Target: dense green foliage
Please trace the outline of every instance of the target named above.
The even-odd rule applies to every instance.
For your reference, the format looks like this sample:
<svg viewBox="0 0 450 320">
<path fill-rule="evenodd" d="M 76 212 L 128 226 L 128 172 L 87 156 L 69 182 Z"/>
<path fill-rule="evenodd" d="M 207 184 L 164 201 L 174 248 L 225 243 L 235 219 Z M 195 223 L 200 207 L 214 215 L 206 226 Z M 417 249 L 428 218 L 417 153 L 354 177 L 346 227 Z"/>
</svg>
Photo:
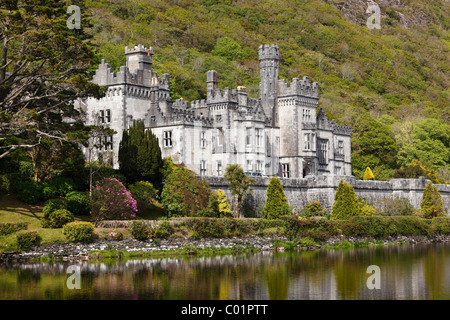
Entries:
<svg viewBox="0 0 450 320">
<path fill-rule="evenodd" d="M 325 216 L 327 215 L 327 211 L 324 209 L 319 201 L 310 201 L 301 212 L 301 216 L 308 218 L 312 217 Z"/>
<path fill-rule="evenodd" d="M 361 208 L 358 199 L 354 190 L 352 186 L 341 180 L 336 191 L 333 205 L 332 209 L 331 214 L 332 219 L 346 219 L 353 216 L 359 216 L 361 213 Z"/>
<path fill-rule="evenodd" d="M 160 185 L 162 177 L 161 169 L 163 162 L 162 163 L 161 151 L 156 136 L 152 133 L 150 129 L 145 130 L 144 121 L 136 121 L 129 129 L 124 131 L 122 137 L 119 148 L 119 164 L 121 173 L 123 173 L 126 178 L 128 183 L 133 183 L 137 181 L 143 180 L 151 182 L 154 185 Z"/>
<path fill-rule="evenodd" d="M 16 235 L 18 249 L 22 251 L 28 251 L 34 246 L 39 246 L 42 240 L 42 237 L 34 231 L 29 231 L 27 232 L 21 232 Z"/>
<path fill-rule="evenodd" d="M 444 215 L 443 202 L 441 196 L 439 192 L 435 186 L 434 187 L 430 181 L 425 188 L 423 192 L 423 199 L 421 203 L 421 209 L 423 214 L 425 218 L 431 218 L 440 216 Z"/>
<path fill-rule="evenodd" d="M 392 2 L 379 3 L 381 10 L 381 30 L 369 30 L 366 25 L 367 2 L 356 1 L 350 11 L 342 1 L 262 1 L 234 0 L 226 1 L 204 0 L 175 1 L 141 0 L 125 1 L 93 0 L 88 3 L 95 22 L 93 32 L 99 55 L 107 60 L 116 72 L 125 63 L 124 46 L 139 43 L 154 47 L 153 67 L 159 74 L 169 73 L 171 77 L 171 95 L 174 100 L 181 97 L 187 100 L 205 99 L 206 95 L 205 74 L 210 69 L 218 70 L 220 87 L 246 86 L 250 96 L 257 97 L 259 88 L 259 66 L 257 50 L 262 43 L 277 43 L 281 49 L 280 76 L 289 82 L 292 78 L 306 75 L 320 84 L 320 105 L 330 118 L 335 118 L 338 123 L 353 127 L 353 175 L 362 180 L 365 167 L 370 166 L 377 180 L 391 179 L 394 172 L 407 166 L 414 159 L 420 160 L 426 168 L 436 170 L 441 177 L 449 165 L 448 123 L 449 77 L 449 7 L 445 0 L 433 1 L 410 0 L 400 5 Z M 436 134 L 429 132 L 434 122 Z M 422 127 L 427 134 L 422 136 Z"/>
<path fill-rule="evenodd" d="M 21 230 L 26 230 L 28 227 L 28 223 L 24 222 L 16 222 L 12 223 L 0 223 L 0 236 L 9 234 L 14 233 Z"/>
<path fill-rule="evenodd" d="M 148 240 L 149 237 L 150 227 L 145 221 L 133 221 L 130 226 L 132 236 L 136 239 L 142 241 Z"/>
<path fill-rule="evenodd" d="M 90 199 L 88 194 L 84 192 L 73 191 L 73 192 L 68 193 L 66 197 L 66 201 L 67 209 L 71 212 L 76 215 L 90 215 Z"/>
<path fill-rule="evenodd" d="M 231 191 L 231 195 L 235 197 L 236 201 L 236 205 L 234 207 L 234 212 L 235 210 L 234 217 L 240 217 L 240 208 L 243 200 L 246 194 L 252 192 L 252 187 L 254 180 L 250 177 L 246 175 L 244 171 L 239 165 L 235 164 L 229 164 L 225 170 L 224 176 L 226 181 L 230 184 Z"/>
<path fill-rule="evenodd" d="M 55 210 L 50 213 L 47 221 L 43 221 L 43 227 L 54 228 L 60 228 L 64 226 L 66 224 L 74 221 L 74 214 L 66 209 L 58 209 L 56 210 Z"/>
<path fill-rule="evenodd" d="M 137 202 L 138 212 L 142 213 L 150 210 L 151 206 L 157 201 L 156 196 L 157 198 L 157 191 L 150 182 L 146 181 L 139 181 L 127 187 L 131 193 L 133 197 Z"/>
<path fill-rule="evenodd" d="M 44 218 L 46 218 L 48 219 L 51 213 L 56 210 L 61 209 L 66 209 L 67 207 L 66 201 L 62 199 L 56 198 L 58 199 L 50 199 L 46 201 L 44 206 L 43 209 Z"/>
<path fill-rule="evenodd" d="M 166 180 L 161 193 L 161 202 L 163 203 L 165 212 L 168 217 L 183 216 L 196 216 L 198 212 L 204 209 L 207 209 L 211 190 L 207 182 L 198 178 L 194 172 L 181 165 L 175 165 L 170 159 L 171 164 L 167 165 L 171 168 L 165 172 L 167 172 Z"/>
<path fill-rule="evenodd" d="M 290 213 L 290 209 L 285 196 L 281 183 L 280 179 L 276 178 L 277 177 L 272 177 L 268 185 L 267 190 L 267 198 L 266 203 L 263 210 L 263 217 L 266 219 L 276 219 L 282 215 L 286 215 Z"/>
<path fill-rule="evenodd" d="M 63 232 L 67 239 L 71 242 L 91 242 L 94 238 L 94 224 L 87 222 L 71 222 L 63 225 Z"/>
</svg>

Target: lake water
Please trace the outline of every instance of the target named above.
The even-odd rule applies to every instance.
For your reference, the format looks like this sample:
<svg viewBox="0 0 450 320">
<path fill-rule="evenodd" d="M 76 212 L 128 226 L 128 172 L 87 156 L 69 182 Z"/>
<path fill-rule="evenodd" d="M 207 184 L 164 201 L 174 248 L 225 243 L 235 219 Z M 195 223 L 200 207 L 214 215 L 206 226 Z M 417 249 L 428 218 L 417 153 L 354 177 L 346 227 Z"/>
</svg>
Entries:
<svg viewBox="0 0 450 320">
<path fill-rule="evenodd" d="M 200 257 L 186 257 L 116 261 L 108 263 L 90 262 L 69 263 L 0 265 L 0 300 L 43 299 L 99 299 L 103 300 L 122 299 L 179 300 L 262 300 L 303 299 L 307 300 L 362 299 L 450 299 L 450 244 L 429 244 L 427 245 L 410 245 L 341 250 L 322 250 L 276 253 L 270 252 L 251 255 Z M 379 289 L 368 289 L 367 282 L 376 284 L 375 274 L 367 273 L 367 268 L 372 265 L 379 266 Z M 78 270 L 80 275 L 79 281 L 80 289 L 70 287 L 77 284 L 75 278 Z"/>
</svg>

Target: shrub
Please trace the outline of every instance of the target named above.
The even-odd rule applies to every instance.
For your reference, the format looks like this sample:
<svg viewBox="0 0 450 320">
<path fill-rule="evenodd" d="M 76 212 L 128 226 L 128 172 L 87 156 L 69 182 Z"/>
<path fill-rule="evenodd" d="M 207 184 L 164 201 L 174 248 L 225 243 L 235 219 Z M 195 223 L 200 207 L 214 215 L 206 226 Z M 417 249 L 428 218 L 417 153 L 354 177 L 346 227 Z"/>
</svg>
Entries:
<svg viewBox="0 0 450 320">
<path fill-rule="evenodd" d="M 133 221 L 131 224 L 131 233 L 134 238 L 138 240 L 143 241 L 148 240 L 149 236 L 149 233 L 151 229 L 149 225 L 146 222 L 142 221 Z"/>
<path fill-rule="evenodd" d="M 61 209 L 66 209 L 66 204 L 65 200 L 61 199 L 50 199 L 45 202 L 45 203 L 43 210 L 44 217 L 48 219 L 50 214 L 51 213 L 56 210 Z"/>
<path fill-rule="evenodd" d="M 90 199 L 88 194 L 84 192 L 73 191 L 69 193 L 68 193 L 66 198 L 67 200 L 67 209 L 76 215 L 89 215 L 90 213 Z"/>
<path fill-rule="evenodd" d="M 358 199 L 352 186 L 346 183 L 341 180 L 335 194 L 335 199 L 332 210 L 331 215 L 332 219 L 346 219 L 350 217 L 360 215 L 361 210 L 359 204 Z"/>
<path fill-rule="evenodd" d="M 61 196 L 65 196 L 70 192 L 76 189 L 76 186 L 74 182 L 71 178 L 61 177 L 59 177 L 54 179 L 51 183 L 54 187 L 56 190 L 57 194 Z"/>
<path fill-rule="evenodd" d="M 95 188 L 93 188 L 91 198 L 91 208 L 92 216 L 95 222 L 96 223 L 105 219 L 114 220 L 135 218 L 137 211 L 137 203 L 136 201 L 121 182 L 115 178 L 104 178 L 97 182 Z"/>
<path fill-rule="evenodd" d="M 371 169 L 369 168 L 371 167 L 366 167 L 363 177 L 363 180 L 374 180 L 375 178 L 373 173 Z"/>
<path fill-rule="evenodd" d="M 42 198 L 42 191 L 41 186 L 39 183 L 32 181 L 23 181 L 18 184 L 17 191 L 17 198 L 22 201 L 29 204 L 37 204 Z"/>
<path fill-rule="evenodd" d="M 60 228 L 64 225 L 74 220 L 74 217 L 72 213 L 66 209 L 59 209 L 54 211 L 49 214 L 48 223 L 48 227 L 53 228 Z"/>
<path fill-rule="evenodd" d="M 394 198 L 396 199 L 388 198 L 384 198 L 378 202 L 379 210 L 379 214 L 386 216 L 400 216 L 413 215 L 416 210 L 407 198 Z"/>
<path fill-rule="evenodd" d="M 163 221 L 156 227 L 152 230 L 152 238 L 159 239 L 165 239 L 169 237 L 173 232 L 173 228 L 171 224 L 167 221 Z"/>
<path fill-rule="evenodd" d="M 444 213 L 443 206 L 443 202 L 441 196 L 439 192 L 435 186 L 434 187 L 430 181 L 425 188 L 423 192 L 423 199 L 421 203 L 421 210 L 425 218 L 429 219 L 435 217 L 442 216 Z"/>
<path fill-rule="evenodd" d="M 208 204 L 208 208 L 206 209 L 199 210 L 197 213 L 198 216 L 209 217 L 222 217 L 220 218 L 229 217 L 233 217 L 233 215 L 225 194 L 222 190 L 218 189 L 220 190 L 212 192 L 209 198 Z"/>
<path fill-rule="evenodd" d="M 211 190 L 207 182 L 198 178 L 197 177 L 194 172 L 182 166 L 172 165 L 171 164 L 169 173 L 161 193 L 161 201 L 163 204 L 167 217 L 182 216 L 196 216 L 199 211 L 208 207 L 208 203 L 211 192 Z"/>
<path fill-rule="evenodd" d="M 47 182 L 45 182 L 41 184 L 41 190 L 42 198 L 45 200 L 51 199 L 57 196 L 57 189 L 51 184 Z"/>
<path fill-rule="evenodd" d="M 22 230 L 26 230 L 28 227 L 28 223 L 24 222 L 18 222 L 14 223 L 0 223 L 0 236 L 2 235 L 6 235 Z"/>
<path fill-rule="evenodd" d="M 41 244 L 42 238 L 34 231 L 30 231 L 32 232 L 26 232 L 17 234 L 17 245 L 19 250 L 24 251 L 29 251 L 33 246 L 37 246 Z"/>
<path fill-rule="evenodd" d="M 67 239 L 72 242 L 91 242 L 94 237 L 94 224 L 87 222 L 72 222 L 65 224 L 63 228 L 63 232 Z"/>
<path fill-rule="evenodd" d="M 226 233 L 223 225 L 219 219 L 211 218 L 196 218 L 188 221 L 187 222 L 188 227 L 193 231 L 200 237 L 211 238 L 223 237 Z"/>
<path fill-rule="evenodd" d="M 148 210 L 156 201 L 157 191 L 151 183 L 146 181 L 140 181 L 129 186 L 129 190 L 131 193 L 134 199 L 136 199 L 139 212 Z"/>
<path fill-rule="evenodd" d="M 290 213 L 290 209 L 285 196 L 281 183 L 280 179 L 272 177 L 267 188 L 267 198 L 265 206 L 263 210 L 263 217 L 267 219 L 275 219 L 283 215 L 286 215 Z"/>
<path fill-rule="evenodd" d="M 326 210 L 322 208 L 322 206 L 320 202 L 318 201 L 312 201 L 308 203 L 302 211 L 302 216 L 303 216 L 307 218 L 317 216 L 326 216 Z"/>
</svg>

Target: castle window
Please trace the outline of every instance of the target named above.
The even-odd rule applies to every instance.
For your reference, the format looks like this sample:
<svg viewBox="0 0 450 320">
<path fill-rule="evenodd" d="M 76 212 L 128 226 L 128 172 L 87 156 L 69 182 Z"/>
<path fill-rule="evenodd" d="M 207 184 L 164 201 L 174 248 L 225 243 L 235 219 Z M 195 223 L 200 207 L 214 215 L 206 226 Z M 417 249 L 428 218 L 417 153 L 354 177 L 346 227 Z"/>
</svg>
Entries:
<svg viewBox="0 0 450 320">
<path fill-rule="evenodd" d="M 104 110 L 100 110 L 99 113 L 99 124 L 101 124 L 105 123 L 105 112 Z"/>
<path fill-rule="evenodd" d="M 290 177 L 289 164 L 282 164 L 282 177 L 284 178 L 288 178 Z"/>
<path fill-rule="evenodd" d="M 155 122 L 156 120 L 156 116 L 151 116 L 151 122 Z"/>
<path fill-rule="evenodd" d="M 221 161 L 217 161 L 216 166 L 217 176 L 222 176 L 222 165 Z"/>
<path fill-rule="evenodd" d="M 263 171 L 263 161 L 257 161 L 256 172 L 258 172 L 262 173 Z"/>
<path fill-rule="evenodd" d="M 207 143 L 206 138 L 206 131 L 201 131 L 200 134 L 200 147 L 202 148 L 206 148 Z"/>
<path fill-rule="evenodd" d="M 251 145 L 251 127 L 247 127 L 246 130 L 246 145 L 249 146 Z"/>
<path fill-rule="evenodd" d="M 342 175 L 342 168 L 340 167 L 336 167 L 334 168 L 335 174 L 336 175 Z"/>
<path fill-rule="evenodd" d="M 319 142 L 319 155 L 318 153 L 319 163 L 322 164 L 327 164 L 328 162 L 328 140 L 324 140 L 320 139 Z"/>
<path fill-rule="evenodd" d="M 338 140 L 337 149 L 337 154 L 342 155 L 344 154 L 344 141 L 342 140 Z"/>
<path fill-rule="evenodd" d="M 314 142 L 315 138 L 315 134 L 313 133 L 305 133 L 304 136 L 304 150 L 313 150 Z"/>
<path fill-rule="evenodd" d="M 113 139 L 112 135 L 108 135 L 110 136 L 105 136 L 104 142 L 105 146 L 105 150 L 112 150 L 113 148 Z"/>
<path fill-rule="evenodd" d="M 163 134 L 163 144 L 164 148 L 168 148 L 172 147 L 172 131 L 164 131 Z"/>
<path fill-rule="evenodd" d="M 110 123 L 111 121 L 111 111 L 110 109 L 106 109 L 105 111 L 105 115 L 106 123 Z"/>
<path fill-rule="evenodd" d="M 222 146 L 223 144 L 223 132 L 222 128 L 217 128 L 217 144 L 218 146 Z"/>
<path fill-rule="evenodd" d="M 303 122 L 311 122 L 312 117 L 311 116 L 311 110 L 309 109 L 303 109 Z"/>
<path fill-rule="evenodd" d="M 256 134 L 256 144 L 258 147 L 262 147 L 263 145 L 263 130 L 259 128 L 257 128 L 256 130 L 255 128 Z"/>
<path fill-rule="evenodd" d="M 200 175 L 202 176 L 206 176 L 207 173 L 206 162 L 205 160 L 201 160 L 200 163 Z"/>
<path fill-rule="evenodd" d="M 251 160 L 247 160 L 247 170 L 248 172 L 252 172 L 253 170 L 253 168 Z"/>
</svg>

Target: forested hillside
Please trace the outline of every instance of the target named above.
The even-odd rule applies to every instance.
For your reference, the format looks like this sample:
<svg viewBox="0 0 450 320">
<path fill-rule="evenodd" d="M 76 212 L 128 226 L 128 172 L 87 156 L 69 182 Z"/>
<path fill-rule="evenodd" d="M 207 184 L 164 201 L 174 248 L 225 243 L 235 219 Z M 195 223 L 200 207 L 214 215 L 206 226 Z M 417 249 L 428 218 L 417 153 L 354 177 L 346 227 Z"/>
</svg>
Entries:
<svg viewBox="0 0 450 320">
<path fill-rule="evenodd" d="M 212 69 L 219 71 L 219 87 L 244 85 L 251 96 L 258 97 L 259 69 L 257 50 L 261 44 L 276 43 L 281 48 L 280 76 L 289 82 L 292 78 L 307 75 L 320 86 L 320 107 L 340 124 L 352 126 L 353 174 L 361 180 L 365 169 L 370 166 L 377 180 L 399 177 L 414 178 L 422 175 L 438 183 L 450 182 L 450 126 L 449 122 L 450 106 L 450 2 L 443 0 L 388 0 L 378 1 L 381 11 L 381 29 L 367 29 L 367 2 L 360 0 L 303 0 L 106 0 L 93 0 L 86 3 L 89 12 L 83 16 L 91 21 L 92 42 L 96 45 L 99 59 L 104 57 L 115 70 L 125 64 L 124 47 L 140 43 L 154 48 L 154 69 L 160 73 L 170 73 L 173 99 L 182 97 L 187 100 L 206 98 L 206 71 Z"/>
</svg>

